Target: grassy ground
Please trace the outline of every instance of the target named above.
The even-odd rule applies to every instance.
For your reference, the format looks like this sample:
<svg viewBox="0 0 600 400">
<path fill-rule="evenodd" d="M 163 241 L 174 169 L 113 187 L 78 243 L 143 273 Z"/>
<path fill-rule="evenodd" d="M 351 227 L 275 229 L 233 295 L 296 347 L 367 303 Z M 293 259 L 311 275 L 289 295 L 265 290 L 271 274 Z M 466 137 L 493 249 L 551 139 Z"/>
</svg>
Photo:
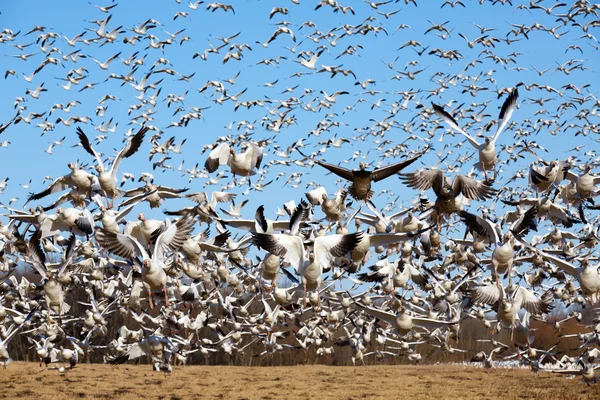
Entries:
<svg viewBox="0 0 600 400">
<path fill-rule="evenodd" d="M 5 370 L 0 370 L 0 398 L 14 399 L 95 398 L 128 399 L 288 399 L 381 399 L 401 398 L 422 399 L 429 398 L 452 399 L 600 399 L 600 385 L 588 386 L 576 379 L 568 379 L 547 373 L 535 374 L 527 370 L 494 369 L 490 370 L 460 366 L 390 366 L 348 367 L 305 366 L 291 367 L 249 367 L 198 366 L 176 367 L 171 375 L 153 372 L 150 365 L 127 365 L 115 366 L 95 364 L 78 366 L 65 377 L 59 375 L 57 371 L 47 371 L 33 363 L 14 362 Z"/>
</svg>

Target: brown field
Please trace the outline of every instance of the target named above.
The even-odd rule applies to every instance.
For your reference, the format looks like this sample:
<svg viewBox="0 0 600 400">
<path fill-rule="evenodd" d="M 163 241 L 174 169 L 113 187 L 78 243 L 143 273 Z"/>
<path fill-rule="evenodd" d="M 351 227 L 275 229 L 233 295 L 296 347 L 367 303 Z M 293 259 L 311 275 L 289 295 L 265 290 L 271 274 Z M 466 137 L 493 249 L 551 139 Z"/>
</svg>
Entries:
<svg viewBox="0 0 600 400">
<path fill-rule="evenodd" d="M 10 399 L 100 398 L 121 399 L 293 399 L 387 399 L 399 398 L 422 399 L 428 398 L 451 399 L 600 399 L 600 385 L 588 386 L 576 379 L 568 379 L 547 373 L 534 374 L 526 370 L 494 369 L 490 370 L 461 366 L 385 366 L 349 367 L 308 366 L 286 367 L 251 367 L 201 366 L 176 367 L 170 376 L 153 372 L 150 365 L 127 365 L 115 366 L 96 364 L 81 365 L 64 377 L 56 371 L 40 369 L 38 364 L 15 362 L 0 372 L 0 397 Z"/>
</svg>

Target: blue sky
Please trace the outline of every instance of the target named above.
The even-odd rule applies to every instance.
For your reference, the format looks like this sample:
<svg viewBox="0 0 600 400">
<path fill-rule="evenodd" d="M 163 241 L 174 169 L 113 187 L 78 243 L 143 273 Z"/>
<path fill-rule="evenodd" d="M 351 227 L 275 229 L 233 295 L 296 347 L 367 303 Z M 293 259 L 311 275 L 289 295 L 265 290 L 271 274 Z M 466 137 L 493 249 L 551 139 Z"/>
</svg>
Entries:
<svg viewBox="0 0 600 400">
<path fill-rule="evenodd" d="M 305 136 L 308 152 L 324 147 L 316 143 L 335 137 L 353 138 L 387 116 L 393 102 L 403 102 L 402 96 L 393 92 L 422 89 L 393 119 L 401 124 L 416 118 L 414 134 L 426 138 L 432 123 L 419 116 L 418 104 L 442 103 L 468 104 L 490 101 L 486 111 L 495 119 L 502 102 L 493 91 L 481 91 L 474 96 L 461 92 L 472 80 L 447 88 L 438 96 L 426 97 L 440 85 L 431 80 L 436 72 L 474 77 L 494 69 L 492 82 L 483 82 L 483 76 L 477 84 L 493 89 L 513 86 L 520 82 L 560 87 L 568 83 L 578 86 L 591 84 L 582 94 L 597 94 L 596 74 L 600 58 L 579 27 L 561 26 L 555 32 L 569 32 L 558 40 L 545 31 L 529 32 L 529 39 L 510 44 L 500 43 L 489 49 L 502 58 L 518 51 L 517 64 L 500 65 L 480 54 L 484 47 L 469 48 L 459 33 L 472 40 L 481 35 L 474 23 L 497 29 L 486 34 L 506 39 L 512 24 L 533 25 L 536 21 L 549 28 L 559 25 L 555 17 L 540 10 L 517 9 L 522 2 L 513 1 L 513 6 L 465 1 L 467 7 L 441 8 L 442 1 L 420 1 L 418 7 L 402 2 L 380 5 L 376 11 L 365 2 L 339 2 L 353 7 L 357 15 L 336 13 L 327 5 L 315 11 L 316 1 L 301 0 L 300 6 L 288 1 L 232 1 L 236 12 L 206 11 L 206 2 L 193 11 L 185 1 L 120 1 L 116 7 L 106 14 L 84 1 L 39 2 L 27 1 L 2 4 L 0 26 L 20 33 L 14 41 L 1 43 L 2 70 L 16 69 L 17 75 L 0 80 L 0 122 L 4 123 L 14 116 L 14 98 L 25 96 L 23 117 L 32 112 L 47 112 L 43 119 L 11 126 L 0 137 L 11 142 L 8 148 L 0 148 L 0 178 L 11 177 L 1 200 L 6 204 L 13 196 L 21 199 L 12 205 L 21 207 L 29 191 L 43 189 L 42 179 L 48 175 L 55 178 L 67 172 L 66 163 L 77 160 L 92 164 L 94 160 L 76 145 L 75 128 L 56 123 L 56 118 L 91 115 L 93 123 L 81 126 L 91 139 L 100 134 L 93 127 L 112 119 L 119 127 L 95 148 L 109 156 L 122 146 L 123 134 L 134 125 L 128 125 L 132 117 L 150 109 L 148 105 L 128 115 L 127 109 L 138 102 L 139 92 L 115 79 L 104 82 L 110 73 L 126 74 L 132 69 L 115 59 L 108 71 L 101 70 L 89 57 L 102 61 L 119 52 L 124 60 L 137 50 L 146 60 L 134 75 L 138 83 L 161 56 L 171 63 L 155 67 L 173 69 L 183 75 L 195 74 L 190 83 L 176 80 L 179 76 L 152 74 L 150 82 L 164 78 L 151 124 L 163 130 L 161 142 L 174 135 L 177 143 L 187 138 L 181 155 L 172 154 L 168 163 L 176 169 L 184 159 L 184 170 L 199 162 L 201 168 L 207 156 L 200 150 L 220 136 L 237 133 L 235 124 L 246 119 L 254 124 L 252 140 L 271 138 L 283 149 Z M 263 193 L 250 192 L 250 201 L 243 213 L 251 219 L 257 206 L 264 203 L 269 217 L 288 199 L 300 200 L 309 181 L 324 183 L 331 195 L 341 184 L 318 168 L 273 166 L 268 170 L 264 183 L 283 172 L 287 175 L 267 187 Z M 130 31 L 119 35 L 115 43 L 104 45 L 78 43 L 72 48 L 63 40 L 98 26 L 88 21 L 104 19 L 111 14 L 108 31 L 120 26 L 127 30 L 151 17 L 162 24 L 149 31 L 160 41 L 181 29 L 186 29 L 163 51 L 146 48 L 150 39 L 142 38 L 136 45 L 124 44 L 122 38 L 134 35 Z M 382 152 L 405 140 L 408 134 L 399 128 L 391 128 L 383 139 L 392 142 L 377 151 L 376 136 L 327 150 L 323 158 L 332 163 L 347 159 L 356 151 L 370 152 L 365 160 L 376 165 L 391 163 L 392 159 L 381 160 Z M 47 66 L 28 83 L 22 78 L 35 70 L 45 57 L 35 42 L 40 31 L 24 36 L 36 24 L 60 35 L 53 45 L 65 53 L 78 49 L 89 58 Z M 201 191 L 206 179 L 191 182 L 178 171 L 153 171 L 147 157 L 150 145 L 147 141 L 138 154 L 122 163 L 120 172 L 152 172 L 159 184 Z M 300 50 L 315 51 L 320 46 L 327 46 L 316 65 L 339 65 L 354 72 L 360 82 L 372 77 L 377 83 L 366 89 L 381 91 L 373 96 L 364 93 L 353 77 L 316 74 L 293 61 Z M 549 113 L 540 117 L 550 120 L 560 102 L 576 93 L 566 92 L 563 99 L 547 91 L 521 89 L 520 107 L 512 116 L 517 125 L 528 117 L 534 124 L 540 107 L 529 100 L 555 98 L 543 104 Z M 581 144 L 595 149 L 594 137 L 574 136 L 575 129 L 554 137 L 545 128 L 532 138 L 549 150 L 548 159 L 568 157 L 566 150 Z M 241 72 L 234 85 L 226 84 L 229 96 L 247 89 L 239 100 L 270 99 L 274 103 L 234 112 L 234 102 L 215 103 L 211 91 L 197 92 L 208 80 L 227 80 Z M 260 124 L 280 100 L 301 96 L 305 89 L 312 90 L 288 116 L 295 116 L 296 123 L 274 134 Z M 324 34 L 345 24 L 357 26 L 370 16 L 379 18 L 370 25 L 382 25 L 389 34 L 345 35 L 332 43 L 322 38 L 317 43 L 308 36 L 317 29 Z M 191 56 L 221 42 L 216 37 L 226 37 L 242 32 L 231 43 L 248 43 L 253 50 L 244 49 L 242 61 L 221 62 L 229 46 L 203 60 Z M 435 149 L 421 163 L 432 166 L 437 160 L 436 154 L 447 142 L 453 152 L 450 160 L 467 151 L 468 143 L 459 150 L 452 148 L 463 141 L 461 136 L 447 136 L 440 143 L 441 129 L 432 139 Z M 391 177 L 388 183 L 374 184 L 375 191 L 390 187 L 406 206 L 420 194 Z M 319 103 L 321 89 L 329 94 L 341 89 L 349 92 L 329 108 L 310 113 L 300 106 Z M 208 107 L 201 120 L 192 120 L 186 128 L 165 128 L 193 107 Z M 84 66 L 89 72 L 81 84 L 68 91 L 60 87 L 69 70 Z M 285 19 L 296 36 L 297 43 L 282 34 L 266 48 L 254 42 L 265 42 Z M 380 61 L 390 62 L 398 56 L 394 68 L 399 71 L 424 69 L 415 79 L 390 80 L 396 73 Z M 317 136 L 306 137 L 328 113 L 336 113 L 330 119 L 341 124 Z M 464 58 L 455 62 L 426 54 L 435 48 L 458 50 Z M 446 22 L 451 35 L 445 40 L 425 31 L 431 26 L 428 20 L 438 24 Z M 167 108 L 166 94 L 184 95 L 184 112 L 172 117 L 176 103 Z M 589 70 L 574 70 L 568 75 L 553 69 L 573 58 Z M 109 102 L 104 118 L 94 115 L 99 99 L 108 93 L 120 98 Z M 511 172 L 529 166 L 531 156 L 505 169 L 497 186 L 507 180 Z M 420 57 L 411 48 L 397 49 L 412 38 L 430 48 Z M 80 101 L 69 113 L 59 110 L 48 116 L 52 104 Z M 304 173 L 298 188 L 282 185 L 292 171 Z M 559 122 L 582 123 L 573 118 L 579 110 L 570 109 L 558 118 Z M 35 126 L 47 118 L 56 128 L 40 137 L 41 129 Z M 43 84 L 47 91 L 36 100 L 24 93 Z M 262 59 L 288 57 L 275 66 L 254 65 Z M 273 6 L 287 6 L 290 14 L 268 17 Z M 499 144 L 514 144 L 512 128 L 500 137 Z M 265 151 L 264 165 L 277 158 L 272 144 Z M 357 46 L 358 55 L 337 56 L 349 46 Z M 49 144 L 66 136 L 65 142 L 46 155 Z M 185 201 L 168 201 L 164 207 L 170 209 L 189 204 Z M 483 62 L 464 72 L 466 64 L 478 58 Z M 26 61 L 11 56 L 23 53 L 36 53 Z M 374 202 L 382 209 L 388 198 L 379 196 Z M 540 78 L 531 66 L 550 70 Z M 78 92 L 85 83 L 98 83 L 93 89 Z M 576 50 L 565 51 L 571 43 L 581 46 L 583 54 Z M 189 12 L 189 17 L 172 19 L 178 11 Z M 390 12 L 401 9 L 387 19 L 375 11 Z M 22 44 L 35 43 L 22 51 L 10 44 Z M 306 21 L 313 21 L 317 28 L 299 26 Z M 424 143 L 411 141 L 408 148 L 415 149 Z M 460 172 L 468 173 L 472 164 L 467 162 Z M 263 87 L 265 82 L 277 81 L 274 88 Z M 412 27 L 393 32 L 400 23 Z M 289 77 L 296 72 L 311 72 L 300 77 Z M 20 187 L 32 178 L 31 189 Z M 577 17 L 583 25 L 593 18 Z M 287 51 L 301 41 L 295 54 Z M 189 36 L 191 40 L 179 45 L 182 36 Z M 293 93 L 280 93 L 298 84 Z M 557 8 L 553 14 L 566 12 L 568 8 Z M 382 98 L 382 107 L 370 108 Z M 233 132 L 225 129 L 234 120 Z M 345 166 L 357 167 L 359 159 Z M 89 30 L 83 39 L 95 37 Z M 210 186 L 205 190 L 218 190 L 220 186 Z M 149 215 L 163 218 L 156 210 Z M 347 106 L 355 106 L 351 111 L 343 112 Z M 240 193 L 246 188 L 237 188 L 232 191 Z M 95 3 L 108 7 L 111 2 Z M 155 92 L 149 90 L 145 101 Z M 508 69 L 518 66 L 529 70 Z M 139 211 L 148 211 L 145 204 Z"/>
</svg>

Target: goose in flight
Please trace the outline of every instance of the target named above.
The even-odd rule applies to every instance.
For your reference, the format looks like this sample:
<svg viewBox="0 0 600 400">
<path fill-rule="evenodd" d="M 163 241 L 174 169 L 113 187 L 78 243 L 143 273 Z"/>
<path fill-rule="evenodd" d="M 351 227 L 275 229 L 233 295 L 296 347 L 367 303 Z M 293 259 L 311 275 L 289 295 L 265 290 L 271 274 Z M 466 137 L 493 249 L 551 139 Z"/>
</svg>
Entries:
<svg viewBox="0 0 600 400">
<path fill-rule="evenodd" d="M 206 170 L 210 173 L 214 172 L 222 165 L 228 165 L 234 176 L 234 185 L 236 175 L 245 176 L 249 178 L 250 176 L 256 174 L 255 169 L 260 168 L 263 156 L 263 151 L 261 147 L 251 142 L 247 142 L 245 151 L 241 153 L 236 153 L 234 148 L 225 143 L 218 145 L 210 152 L 205 164 Z"/>
<path fill-rule="evenodd" d="M 377 182 L 396 174 L 413 163 L 429 150 L 429 146 L 415 156 L 406 160 L 370 171 L 366 170 L 365 164 L 361 162 L 358 170 L 350 170 L 342 167 L 314 159 L 314 163 L 330 171 L 336 175 L 352 183 L 349 189 L 349 193 L 354 199 L 366 201 L 370 199 L 374 193 L 371 189 L 371 182 Z M 298 151 L 302 156 L 309 158 L 299 150 Z"/>
<path fill-rule="evenodd" d="M 176 223 L 172 223 L 167 219 L 161 228 L 154 232 L 153 236 L 157 236 L 153 246 L 152 256 L 149 255 L 147 250 L 134 238 L 124 234 L 112 232 L 102 228 L 98 228 L 95 237 L 99 244 L 108 251 L 118 256 L 129 259 L 137 257 L 142 259 L 142 278 L 145 286 L 148 292 L 150 308 L 153 308 L 152 295 L 151 290 L 160 291 L 164 291 L 165 302 L 168 306 L 169 302 L 166 289 L 167 277 L 165 272 L 166 264 L 166 256 L 168 251 L 178 251 L 189 237 L 193 227 L 194 220 L 190 218 L 181 218 Z"/>
<path fill-rule="evenodd" d="M 393 326 L 404 336 L 416 327 L 420 327 L 430 329 L 434 329 L 442 327 L 446 327 L 455 326 L 460 323 L 460 317 L 456 316 L 450 320 L 441 320 L 412 315 L 412 313 L 403 309 L 396 313 L 385 311 L 373 306 L 363 304 L 363 303 L 356 301 L 354 304 L 371 316 L 387 322 Z"/>
<path fill-rule="evenodd" d="M 502 284 L 500 282 L 493 284 L 480 286 L 472 290 L 469 294 L 469 298 L 475 303 L 493 305 L 499 320 L 508 327 L 515 328 L 519 321 L 519 313 L 522 308 L 532 315 L 537 316 L 549 313 L 553 307 L 553 291 L 547 290 L 540 299 L 532 292 L 520 286 L 508 296 L 505 289 Z"/>
<path fill-rule="evenodd" d="M 400 175 L 400 180 L 411 188 L 424 191 L 432 188 L 437 197 L 432 209 L 435 213 L 439 225 L 439 220 L 443 214 L 450 214 L 462 210 L 462 202 L 457 202 L 457 197 L 461 194 L 469 200 L 488 200 L 492 198 L 496 192 L 487 181 L 477 181 L 473 178 L 462 175 L 458 175 L 452 180 L 445 176 L 442 170 L 433 169 L 431 170 L 423 170 Z"/>
<path fill-rule="evenodd" d="M 98 179 L 100 186 L 104 192 L 106 197 L 112 198 L 111 207 L 115 197 L 118 197 L 120 192 L 117 185 L 117 171 L 123 159 L 130 157 L 137 152 L 143 142 L 144 136 L 149 127 L 142 127 L 127 143 L 115 157 L 110 170 L 106 168 L 99 153 L 93 148 L 88 138 L 80 127 L 77 127 L 76 131 L 82 146 L 86 151 L 96 159 L 97 164 L 95 168 L 98 173 Z"/>
<path fill-rule="evenodd" d="M 497 178 L 497 168 L 498 161 L 496 148 L 495 144 L 500 135 L 507 125 L 515 109 L 518 98 L 518 89 L 514 88 L 505 101 L 500 111 L 498 119 L 498 127 L 494 135 L 485 137 L 484 143 L 479 142 L 458 125 L 457 121 L 447 112 L 440 106 L 432 104 L 434 112 L 444 120 L 449 126 L 465 136 L 471 145 L 478 151 L 479 157 L 479 162 L 475 164 L 476 168 L 484 172 L 485 179 L 492 182 Z M 493 179 L 489 180 L 487 174 L 490 169 L 494 171 Z"/>
<path fill-rule="evenodd" d="M 67 167 L 72 171 L 68 174 L 58 178 L 44 190 L 38 193 L 31 193 L 26 203 L 26 204 L 33 200 L 39 200 L 51 194 L 58 193 L 68 189 L 76 188 L 81 195 L 88 195 L 91 199 L 92 190 L 97 181 L 97 178 L 80 167 L 77 164 L 70 162 Z"/>
<path fill-rule="evenodd" d="M 62 263 L 57 271 L 51 272 L 46 263 L 46 255 L 42 249 L 40 240 L 42 232 L 38 230 L 30 239 L 28 244 L 31 263 L 42 279 L 46 305 L 49 317 L 51 311 L 60 316 L 69 311 L 70 307 L 64 300 L 64 293 L 62 285 L 64 274 L 71 261 L 75 255 L 75 246 L 76 242 L 74 234 L 71 235 L 66 248 Z"/>
<path fill-rule="evenodd" d="M 598 265 L 591 264 L 587 258 L 581 257 L 576 258 L 580 263 L 580 268 L 567 261 L 532 246 L 520 237 L 514 237 L 526 248 L 535 254 L 540 256 L 553 264 L 565 273 L 572 276 L 579 282 L 581 290 L 591 304 L 595 303 L 600 297 L 600 274 L 598 271 Z"/>
<path fill-rule="evenodd" d="M 308 253 L 304 245 L 303 239 L 298 235 L 303 213 L 302 207 L 298 207 L 290 220 L 289 226 L 290 234 L 276 234 L 257 232 L 251 232 L 253 241 L 256 246 L 263 249 L 289 263 L 293 266 L 297 274 L 301 276 L 304 292 L 303 303 L 306 307 L 306 294 L 308 289 L 319 291 L 324 270 L 329 270 L 334 257 L 341 257 L 352 251 L 360 243 L 362 236 L 362 231 L 349 234 L 339 234 L 316 237 L 313 243 L 312 252 Z M 320 296 L 317 296 L 318 305 L 320 308 Z"/>
</svg>

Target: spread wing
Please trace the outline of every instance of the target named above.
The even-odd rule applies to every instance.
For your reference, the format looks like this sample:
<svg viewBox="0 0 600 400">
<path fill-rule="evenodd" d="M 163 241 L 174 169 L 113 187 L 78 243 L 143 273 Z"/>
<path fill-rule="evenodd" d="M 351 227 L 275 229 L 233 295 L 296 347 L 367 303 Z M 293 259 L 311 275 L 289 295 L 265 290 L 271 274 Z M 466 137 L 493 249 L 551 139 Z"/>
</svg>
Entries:
<svg viewBox="0 0 600 400">
<path fill-rule="evenodd" d="M 253 242 L 256 246 L 265 250 L 277 256 L 282 257 L 283 260 L 290 263 L 297 272 L 303 267 L 305 258 L 304 245 L 302 239 L 298 236 L 293 236 L 285 234 L 271 234 L 256 232 L 251 232 Z"/>
<path fill-rule="evenodd" d="M 551 311 L 553 307 L 552 303 L 553 301 L 553 294 L 551 290 L 544 293 L 541 299 L 537 298 L 535 294 L 528 290 L 522 287 L 520 287 L 517 292 L 514 299 L 514 304 L 518 309 L 523 308 L 533 315 L 545 314 Z"/>
<path fill-rule="evenodd" d="M 409 187 L 418 190 L 425 191 L 432 187 L 436 195 L 440 193 L 444 183 L 444 178 L 443 171 L 439 170 L 420 170 L 422 171 L 417 171 L 400 175 L 401 181 Z"/>
<path fill-rule="evenodd" d="M 116 155 L 115 159 L 111 168 L 112 175 L 115 177 L 119 167 L 123 159 L 131 156 L 137 152 L 143 143 L 144 137 L 149 128 L 144 126 L 129 140 L 122 150 Z"/>
<path fill-rule="evenodd" d="M 354 178 L 353 172 L 352 171 L 342 167 L 335 165 L 316 160 L 314 160 L 314 162 L 338 176 L 351 182 L 353 182 Z"/>
<path fill-rule="evenodd" d="M 339 234 L 317 237 L 314 242 L 314 262 L 326 268 L 328 268 L 334 257 L 341 257 L 350 252 L 358 245 L 362 239 L 362 232 L 355 232 L 350 234 Z"/>
<path fill-rule="evenodd" d="M 210 152 L 208 157 L 205 163 L 205 169 L 210 173 L 216 171 L 220 166 L 228 163 L 230 156 L 230 146 L 226 143 L 222 143 L 217 146 Z"/>
<path fill-rule="evenodd" d="M 393 164 L 382 168 L 377 169 L 371 173 L 371 181 L 377 182 L 399 172 L 416 161 L 424 154 L 425 154 L 426 150 L 411 158 L 398 163 Z"/>
<path fill-rule="evenodd" d="M 95 157 L 98 166 L 104 171 L 104 165 L 101 157 L 95 150 L 91 144 L 87 136 L 80 127 L 76 127 L 76 132 L 80 140 L 82 146 L 86 152 Z"/>
<path fill-rule="evenodd" d="M 463 135 L 464 135 L 474 148 L 478 149 L 481 145 L 480 143 L 468 134 L 460 127 L 455 119 L 447 112 L 441 107 L 432 103 L 432 106 L 435 113 L 442 118 L 443 121 L 447 123 L 450 127 L 454 129 Z"/>
<path fill-rule="evenodd" d="M 454 198 L 461 193 L 467 198 L 471 200 L 489 200 L 495 195 L 496 191 L 491 186 L 484 182 L 478 182 L 473 178 L 462 175 L 457 175 L 453 182 L 452 193 Z"/>
<path fill-rule="evenodd" d="M 485 286 L 480 286 L 470 291 L 468 296 L 473 302 L 481 304 L 495 305 L 500 301 L 501 297 L 501 292 L 497 285 L 483 285 Z"/>
<path fill-rule="evenodd" d="M 508 97 L 505 101 L 501 109 L 498 120 L 499 125 L 497 130 L 492 139 L 493 145 L 497 140 L 500 134 L 504 129 L 508 123 L 515 109 L 518 98 L 518 89 L 514 88 Z"/>
<path fill-rule="evenodd" d="M 154 254 L 158 255 L 167 251 L 177 251 L 190 236 L 192 229 L 193 231 L 194 218 L 183 217 L 174 224 L 169 223 L 167 227 L 160 234 L 155 242 Z"/>
<path fill-rule="evenodd" d="M 131 258 L 135 256 L 145 259 L 149 258 L 147 252 L 139 242 L 130 236 L 124 234 L 111 232 L 103 228 L 97 228 L 95 235 L 96 239 L 101 246 L 111 253 L 124 258 Z"/>
</svg>

